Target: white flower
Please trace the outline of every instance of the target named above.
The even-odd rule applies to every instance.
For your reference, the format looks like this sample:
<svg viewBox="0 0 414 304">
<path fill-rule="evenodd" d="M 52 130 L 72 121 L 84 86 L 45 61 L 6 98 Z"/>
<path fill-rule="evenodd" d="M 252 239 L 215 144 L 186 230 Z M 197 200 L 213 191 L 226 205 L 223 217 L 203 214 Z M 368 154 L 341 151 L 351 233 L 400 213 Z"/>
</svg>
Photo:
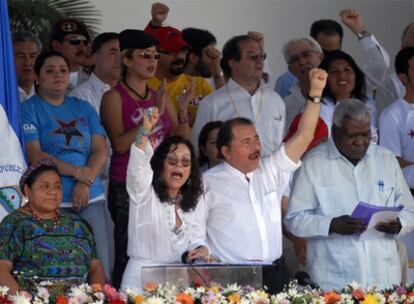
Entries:
<svg viewBox="0 0 414 304">
<path fill-rule="evenodd" d="M 105 302 L 103 300 L 100 300 L 96 301 L 90 303 L 92 304 L 102 304 Z"/>
<path fill-rule="evenodd" d="M 44 287 L 38 287 L 37 290 L 37 296 L 42 299 L 46 300 L 48 299 L 50 295 L 48 290 Z"/>
<path fill-rule="evenodd" d="M 8 294 L 9 288 L 10 287 L 4 286 L 0 286 L 0 295 L 4 297 L 5 296 Z"/>
<path fill-rule="evenodd" d="M 10 297 L 10 298 L 13 303 L 14 304 L 31 304 L 30 301 L 32 299 L 30 299 L 23 295 L 19 293 L 18 293 L 15 295 Z"/>
<path fill-rule="evenodd" d="M 347 294 L 343 293 L 342 295 L 341 293 L 341 298 L 338 303 L 341 304 L 350 304 L 354 303 L 354 302 L 353 298 L 351 294 Z"/>
<path fill-rule="evenodd" d="M 146 299 L 143 303 L 148 304 L 165 304 L 165 303 L 164 299 L 163 299 L 159 297 L 150 297 Z"/>
<path fill-rule="evenodd" d="M 357 290 L 357 289 L 361 288 L 358 282 L 356 281 L 352 281 L 349 285 L 351 286 L 353 290 Z"/>
<path fill-rule="evenodd" d="M 224 287 L 223 293 L 226 293 L 237 292 L 241 290 L 241 286 L 240 286 L 236 283 L 234 284 L 228 284 L 225 289 Z"/>
</svg>

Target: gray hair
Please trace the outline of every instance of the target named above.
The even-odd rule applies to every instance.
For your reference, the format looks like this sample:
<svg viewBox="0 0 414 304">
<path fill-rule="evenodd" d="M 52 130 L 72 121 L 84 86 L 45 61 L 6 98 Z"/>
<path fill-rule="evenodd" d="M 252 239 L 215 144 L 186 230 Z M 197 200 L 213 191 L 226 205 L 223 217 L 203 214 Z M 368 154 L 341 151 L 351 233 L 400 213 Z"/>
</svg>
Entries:
<svg viewBox="0 0 414 304">
<path fill-rule="evenodd" d="M 19 42 L 35 42 L 38 48 L 38 52 L 40 53 L 42 49 L 42 44 L 36 35 L 35 35 L 31 32 L 15 32 L 14 34 L 13 32 L 12 38 L 13 44 Z"/>
<path fill-rule="evenodd" d="M 362 122 L 371 122 L 371 114 L 369 109 L 366 104 L 358 99 L 352 99 L 348 99 L 340 102 L 337 106 L 333 114 L 332 124 L 337 127 L 341 127 L 345 118 L 348 118 Z"/>
<path fill-rule="evenodd" d="M 295 44 L 304 42 L 309 44 L 315 51 L 321 54 L 323 54 L 322 48 L 321 47 L 317 41 L 313 38 L 309 36 L 297 38 L 290 40 L 286 43 L 284 45 L 282 49 L 283 55 L 286 62 L 287 63 L 289 63 L 290 57 L 288 53 L 289 48 Z"/>
<path fill-rule="evenodd" d="M 414 30 L 414 22 L 412 22 L 408 24 L 405 28 L 402 34 L 401 38 L 401 42 L 402 46 L 405 44 L 408 39 L 409 34 Z M 413 26 L 413 30 L 409 30 L 412 28 Z"/>
</svg>

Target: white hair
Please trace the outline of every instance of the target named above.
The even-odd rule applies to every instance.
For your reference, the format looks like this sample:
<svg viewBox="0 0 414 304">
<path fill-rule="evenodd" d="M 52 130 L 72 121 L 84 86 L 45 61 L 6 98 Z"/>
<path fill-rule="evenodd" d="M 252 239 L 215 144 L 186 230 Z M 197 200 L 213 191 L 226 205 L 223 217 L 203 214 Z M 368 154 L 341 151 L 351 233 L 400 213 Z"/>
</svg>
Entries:
<svg viewBox="0 0 414 304">
<path fill-rule="evenodd" d="M 309 36 L 297 38 L 290 40 L 286 43 L 284 45 L 282 49 L 283 55 L 286 62 L 287 63 L 289 63 L 290 57 L 288 53 L 289 48 L 295 44 L 304 42 L 309 44 L 315 51 L 321 54 L 323 54 L 322 48 L 321 47 L 317 41 L 313 38 Z"/>
<path fill-rule="evenodd" d="M 349 99 L 342 101 L 337 105 L 333 114 L 332 124 L 337 127 L 341 127 L 345 118 L 349 118 L 361 122 L 371 122 L 371 116 L 370 111 L 364 102 L 363 102 L 358 99 Z"/>
</svg>

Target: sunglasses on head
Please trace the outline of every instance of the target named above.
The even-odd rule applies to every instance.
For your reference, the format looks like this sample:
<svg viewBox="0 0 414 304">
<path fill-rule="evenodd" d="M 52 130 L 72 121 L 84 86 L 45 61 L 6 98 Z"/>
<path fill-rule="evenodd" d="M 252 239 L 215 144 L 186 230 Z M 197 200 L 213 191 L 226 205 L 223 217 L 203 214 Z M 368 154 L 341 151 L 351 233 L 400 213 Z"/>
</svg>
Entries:
<svg viewBox="0 0 414 304">
<path fill-rule="evenodd" d="M 142 58 L 148 60 L 152 59 L 155 60 L 159 60 L 160 58 L 160 54 L 156 53 L 154 54 L 152 53 L 142 52 L 138 55 Z"/>
<path fill-rule="evenodd" d="M 177 164 L 181 163 L 182 167 L 188 167 L 190 166 L 192 162 L 190 158 L 188 157 L 184 157 L 181 159 L 180 159 L 176 156 L 173 154 L 169 154 L 166 156 L 166 160 L 169 165 L 174 166 L 179 165 Z"/>
<path fill-rule="evenodd" d="M 66 41 L 70 44 L 76 46 L 80 45 L 82 42 L 85 46 L 88 42 L 89 41 L 85 38 L 73 38 L 69 39 L 64 39 L 64 41 Z"/>
</svg>

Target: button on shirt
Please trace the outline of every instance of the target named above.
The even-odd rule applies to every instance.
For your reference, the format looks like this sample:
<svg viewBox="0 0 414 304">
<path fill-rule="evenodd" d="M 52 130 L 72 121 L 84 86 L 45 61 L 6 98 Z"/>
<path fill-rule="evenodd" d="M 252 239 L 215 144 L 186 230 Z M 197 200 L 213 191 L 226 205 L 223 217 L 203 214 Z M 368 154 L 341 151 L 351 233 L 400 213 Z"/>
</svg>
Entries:
<svg viewBox="0 0 414 304">
<path fill-rule="evenodd" d="M 390 150 L 397 156 L 409 161 L 414 162 L 414 105 L 409 103 L 403 99 L 398 99 L 384 110 L 380 117 L 380 145 Z M 414 165 L 403 167 L 403 173 L 407 183 L 411 189 L 414 189 Z"/>
<path fill-rule="evenodd" d="M 262 158 L 257 170 L 246 175 L 225 162 L 205 172 L 203 176 L 207 209 L 207 237 L 209 246 L 213 253 L 222 261 L 234 263 L 246 261 L 261 261 L 270 263 L 282 256 L 282 235 L 280 198 L 289 180 L 290 174 L 301 164 L 292 162 L 286 155 L 284 145 L 281 148 L 268 157 Z"/>
<path fill-rule="evenodd" d="M 196 120 L 193 127 L 192 134 L 192 142 L 195 147 L 198 147 L 198 138 L 201 130 L 207 122 L 219 120 L 223 121 L 241 116 L 252 120 L 258 132 L 262 146 L 262 152 L 263 156 L 267 156 L 278 149 L 283 139 L 285 122 L 285 106 L 280 96 L 262 83 L 260 85 L 256 92 L 252 95 L 230 78 L 226 85 L 203 99 L 200 104 Z"/>
<path fill-rule="evenodd" d="M 397 206 L 401 204 L 405 206 L 399 217 L 402 226 L 401 235 L 413 230 L 414 218 L 414 201 L 405 182 L 399 165 L 394 155 L 390 151 L 371 143 L 364 157 L 355 166 L 344 157 L 337 149 L 332 139 L 327 142 L 317 147 L 306 156 L 301 167 L 294 180 L 287 214 L 285 218 L 285 222 L 289 231 L 298 236 L 308 238 L 307 257 L 308 270 L 313 280 L 326 290 L 334 289 L 338 290 L 353 280 L 357 281 L 364 287 L 376 285 L 380 288 L 388 288 L 401 282 L 401 266 L 397 247 L 395 239 L 390 235 L 386 237 L 364 241 L 360 241 L 354 236 L 334 234 L 328 234 L 332 218 L 344 215 L 350 215 L 359 201 L 381 206 Z"/>
</svg>

